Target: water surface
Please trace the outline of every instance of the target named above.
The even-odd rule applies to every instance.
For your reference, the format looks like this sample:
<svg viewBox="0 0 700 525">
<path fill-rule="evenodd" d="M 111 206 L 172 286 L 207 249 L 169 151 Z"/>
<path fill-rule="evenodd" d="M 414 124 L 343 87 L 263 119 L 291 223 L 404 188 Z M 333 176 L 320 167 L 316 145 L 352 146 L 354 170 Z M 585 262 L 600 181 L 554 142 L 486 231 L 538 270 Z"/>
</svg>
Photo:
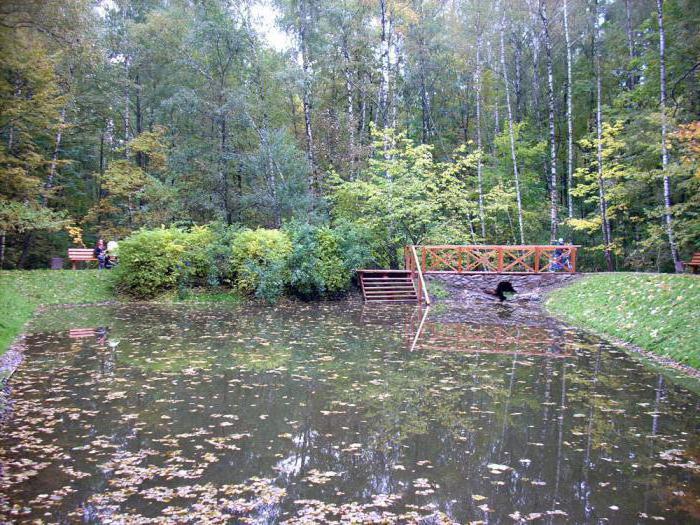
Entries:
<svg viewBox="0 0 700 525">
<path fill-rule="evenodd" d="M 263 307 L 229 306 L 122 305 L 47 310 L 30 324 L 23 364 L 11 379 L 7 394 L 9 408 L 0 427 L 0 522 L 97 523 L 312 523 L 335 522 L 512 523 L 525 520 L 541 523 L 692 523 L 700 519 L 698 395 L 626 356 L 623 351 L 531 312 L 504 305 L 470 308 L 440 305 L 427 313 L 418 307 L 338 302 Z"/>
</svg>

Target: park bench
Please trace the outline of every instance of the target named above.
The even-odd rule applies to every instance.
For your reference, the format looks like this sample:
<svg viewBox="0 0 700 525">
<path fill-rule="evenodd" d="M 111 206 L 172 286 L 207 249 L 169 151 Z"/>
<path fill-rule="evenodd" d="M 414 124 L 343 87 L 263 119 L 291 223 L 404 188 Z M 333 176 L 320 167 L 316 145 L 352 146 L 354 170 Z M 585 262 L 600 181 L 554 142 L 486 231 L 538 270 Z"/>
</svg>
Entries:
<svg viewBox="0 0 700 525">
<path fill-rule="evenodd" d="M 72 265 L 72 269 L 75 270 L 77 269 L 77 263 L 83 261 L 94 261 L 98 260 L 94 256 L 94 250 L 89 248 L 68 248 L 68 257 Z"/>
<path fill-rule="evenodd" d="M 700 268 L 700 252 L 697 252 L 693 254 L 693 255 L 690 262 L 683 262 L 684 266 L 693 268 L 692 269 L 693 274 L 694 273 L 698 273 L 698 268 Z"/>
</svg>

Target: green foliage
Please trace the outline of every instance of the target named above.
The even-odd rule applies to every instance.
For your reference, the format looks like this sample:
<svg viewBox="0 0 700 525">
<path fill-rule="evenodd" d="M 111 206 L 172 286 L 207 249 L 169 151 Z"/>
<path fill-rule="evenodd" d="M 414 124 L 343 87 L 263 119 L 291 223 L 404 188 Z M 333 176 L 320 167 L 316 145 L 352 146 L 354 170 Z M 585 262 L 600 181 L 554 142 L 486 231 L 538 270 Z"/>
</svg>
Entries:
<svg viewBox="0 0 700 525">
<path fill-rule="evenodd" d="M 620 274 L 590 275 L 565 288 L 556 290 L 550 294 L 546 306 L 553 313 L 573 323 L 632 343 L 644 349 L 700 369 L 700 350 L 696 342 L 700 339 L 700 284 L 695 277 L 687 275 Z"/>
<path fill-rule="evenodd" d="M 353 267 L 349 255 L 343 252 L 343 241 L 339 232 L 326 226 L 318 227 L 305 223 L 292 223 L 285 228 L 289 235 L 293 245 L 293 251 L 289 259 L 290 280 L 289 285 L 291 292 L 295 295 L 307 300 L 328 296 L 334 296 L 347 291 L 350 287 Z"/>
<path fill-rule="evenodd" d="M 507 34 L 539 35 L 542 21 L 531 13 L 531 2 L 516 0 L 502 21 L 493 1 L 480 0 L 466 9 L 444 9 L 435 2 L 389 4 L 388 41 L 401 31 L 400 67 L 390 68 L 373 49 L 377 46 L 377 5 L 353 0 L 344 5 L 319 4 L 303 16 L 298 2 L 278 1 L 279 23 L 296 36 L 292 44 L 300 47 L 303 20 L 305 46 L 313 66 L 306 71 L 254 31 L 247 9 L 234 9 L 226 2 L 111 2 L 98 12 L 85 0 L 10 2 L 0 27 L 0 230 L 6 237 L 5 267 L 20 264 L 41 265 L 67 247 L 64 224 L 81 225 L 87 237 L 123 238 L 141 228 L 218 222 L 250 228 L 278 228 L 291 220 L 357 227 L 363 244 L 346 249 L 346 235 L 341 235 L 341 251 L 371 266 L 400 266 L 404 243 L 519 243 L 518 196 L 522 202 L 525 242 L 547 242 L 550 233 L 549 194 L 551 178 L 547 122 L 547 54 L 540 55 L 539 68 L 524 67 L 521 43 L 505 38 L 504 60 L 513 75 L 510 98 L 521 193 L 516 197 L 504 84 L 498 57 L 485 44 L 497 42 L 501 20 Z M 647 3 L 627 13 L 627 1 L 600 2 L 603 119 L 607 126 L 623 125 L 614 138 L 625 145 L 606 161 L 605 183 L 611 198 L 611 227 L 618 267 L 670 270 L 668 239 L 662 223 L 661 139 L 659 29 L 654 6 Z M 600 236 L 590 131 L 595 118 L 595 70 L 592 63 L 593 12 L 583 0 L 570 0 L 573 69 L 573 169 L 580 172 L 573 185 L 573 220 L 568 220 L 566 58 L 561 23 L 553 24 L 552 63 L 556 127 L 555 140 L 560 234 L 583 246 L 581 269 L 598 267 Z M 700 236 L 697 168 L 699 151 L 693 125 L 698 119 L 700 100 L 696 84 L 700 3 L 687 0 L 665 0 L 667 113 L 670 159 L 664 173 L 670 175 L 675 234 L 683 258 L 696 250 Z M 226 259 L 220 252 L 206 279 L 223 285 L 231 280 Z M 377 95 L 386 81 L 391 88 L 385 108 Z M 478 66 L 480 118 L 475 117 Z M 481 38 L 480 65 L 474 52 Z"/>
<path fill-rule="evenodd" d="M 284 285 L 288 281 L 287 272 L 287 260 L 292 251 L 292 245 L 289 238 L 285 232 L 279 230 L 261 229 L 254 230 L 242 230 L 233 237 L 231 251 L 231 268 L 235 281 L 235 285 L 238 291 L 246 295 L 255 295 L 266 300 L 274 300 L 282 294 Z"/>
<path fill-rule="evenodd" d="M 117 268 L 118 280 L 120 290 L 134 297 L 145 299 L 154 297 L 166 290 L 175 288 L 183 277 L 186 266 L 185 262 L 187 255 L 193 254 L 191 249 L 188 253 L 187 242 L 188 234 L 177 228 L 163 228 L 154 230 L 141 230 L 120 242 L 120 260 Z"/>
<path fill-rule="evenodd" d="M 316 233 L 316 237 L 318 244 L 319 272 L 324 284 L 324 288 L 326 293 L 331 295 L 343 292 L 348 290 L 350 285 L 351 269 L 346 266 L 340 246 L 340 241 L 336 232 L 327 227 L 320 227 Z"/>
<path fill-rule="evenodd" d="M 231 284 L 231 247 L 235 236 L 240 232 L 241 228 L 237 225 L 227 225 L 219 221 L 208 224 L 208 229 L 211 233 L 211 237 L 208 242 L 201 247 L 205 251 L 208 265 L 208 270 L 206 276 L 206 285 L 212 287 Z"/>
<path fill-rule="evenodd" d="M 407 244 L 419 244 L 441 236 L 446 231 L 451 231 L 456 238 L 467 237 L 475 206 L 474 201 L 470 201 L 470 194 L 473 190 L 473 171 L 477 158 L 475 154 L 466 154 L 464 148 L 457 148 L 450 162 L 440 163 L 433 158 L 432 147 L 428 145 L 417 145 L 404 134 L 388 130 L 381 132 L 373 130 L 375 154 L 369 161 L 368 167 L 354 181 L 341 181 L 336 178 L 332 193 L 333 213 L 337 220 L 356 224 L 372 232 L 379 241 L 375 245 L 383 245 L 386 252 L 382 258 L 397 266 L 400 260 L 403 246 Z"/>
</svg>

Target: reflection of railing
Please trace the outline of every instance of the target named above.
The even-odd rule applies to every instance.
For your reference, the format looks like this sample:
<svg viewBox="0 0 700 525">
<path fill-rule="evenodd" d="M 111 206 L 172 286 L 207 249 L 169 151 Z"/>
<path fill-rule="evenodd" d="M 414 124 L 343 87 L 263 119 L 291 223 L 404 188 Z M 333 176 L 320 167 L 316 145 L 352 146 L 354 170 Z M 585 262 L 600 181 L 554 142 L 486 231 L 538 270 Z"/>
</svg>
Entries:
<svg viewBox="0 0 700 525">
<path fill-rule="evenodd" d="M 420 253 L 420 261 L 417 254 L 415 265 L 424 273 L 455 273 L 459 274 L 478 273 L 504 273 L 523 274 L 556 271 L 575 273 L 576 267 L 577 245 L 436 245 L 432 246 L 416 246 L 406 247 L 405 254 L 411 249 Z M 409 257 L 406 255 L 407 269 Z"/>
<path fill-rule="evenodd" d="M 463 322 L 427 322 L 424 315 L 417 327 L 414 323 L 417 321 L 412 318 L 406 335 L 411 339 L 410 349 L 474 353 L 513 354 L 553 357 L 569 357 L 574 353 L 569 349 L 566 340 L 556 337 L 549 329 L 541 327 L 467 323 Z"/>
<path fill-rule="evenodd" d="M 422 270 L 416 251 L 415 246 L 406 246 L 404 250 L 405 268 L 411 272 L 411 277 L 415 280 L 417 276 L 417 289 L 418 301 L 419 303 L 424 300 L 426 305 L 430 305 L 430 299 L 426 284 L 424 279 Z"/>
</svg>

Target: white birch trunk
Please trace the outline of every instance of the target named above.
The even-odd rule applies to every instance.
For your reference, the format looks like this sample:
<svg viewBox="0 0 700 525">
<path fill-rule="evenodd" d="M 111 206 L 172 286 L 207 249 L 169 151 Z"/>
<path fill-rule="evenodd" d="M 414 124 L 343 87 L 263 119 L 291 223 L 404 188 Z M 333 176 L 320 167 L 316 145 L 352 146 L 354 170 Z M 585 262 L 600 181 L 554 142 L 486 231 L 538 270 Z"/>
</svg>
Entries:
<svg viewBox="0 0 700 525">
<path fill-rule="evenodd" d="M 568 13 L 568 0 L 563 0 L 563 13 L 566 51 L 567 73 L 567 90 L 566 94 L 567 104 L 566 112 L 567 128 L 567 197 L 568 217 L 573 219 L 573 197 L 571 191 L 573 187 L 573 128 L 572 73 L 571 41 L 569 32 Z"/>
<path fill-rule="evenodd" d="M 389 43 L 389 24 L 387 8 L 387 0 L 380 0 L 380 17 L 381 29 L 380 52 L 381 75 L 379 91 L 379 113 L 378 117 L 382 128 L 386 128 L 388 121 L 388 98 L 391 66 L 390 62 Z"/>
<path fill-rule="evenodd" d="M 506 104 L 509 128 L 509 132 L 511 155 L 516 193 L 520 242 L 525 245 L 521 192 L 514 133 L 514 127 L 507 70 L 505 59 L 505 45 L 504 41 L 505 23 L 505 11 L 503 11 L 499 28 L 500 36 L 500 59 L 506 98 Z M 501 10 L 501 5 L 499 1 L 497 12 Z"/>
<path fill-rule="evenodd" d="M 666 106 L 666 75 L 665 52 L 665 35 L 663 23 L 663 0 L 657 0 L 657 9 L 659 32 L 660 87 L 661 134 L 662 169 L 663 175 L 664 203 L 664 210 L 665 222 L 671 255 L 674 265 L 675 272 L 682 272 L 682 264 L 680 260 L 675 240 L 673 225 L 671 193 L 670 177 L 668 173 L 667 123 Z"/>
<path fill-rule="evenodd" d="M 58 129 L 56 133 L 54 147 L 49 168 L 49 172 L 45 186 L 46 190 L 53 187 L 55 177 L 57 173 L 58 160 L 62 139 L 63 131 L 65 124 L 66 108 L 65 106 L 61 109 Z"/>
<path fill-rule="evenodd" d="M 350 57 L 348 49 L 347 40 L 343 41 L 344 70 L 346 93 L 346 110 L 348 141 L 348 147 L 350 159 L 353 166 L 354 166 L 355 154 L 355 127 L 354 106 L 352 80 L 352 74 L 350 66 Z"/>
<path fill-rule="evenodd" d="M 630 67 L 628 79 L 628 89 L 632 89 L 636 82 L 635 74 L 631 65 L 634 58 L 634 42 L 631 19 L 630 0 L 625 0 L 626 26 L 626 30 Z"/>
<path fill-rule="evenodd" d="M 302 103 L 303 107 L 306 141 L 307 145 L 306 154 L 310 170 L 308 184 L 310 193 L 313 197 L 317 195 L 318 186 L 316 178 L 316 170 L 314 154 L 314 145 L 311 112 L 312 114 L 311 93 L 311 72 L 309 58 L 307 36 L 307 15 L 305 2 L 301 1 L 299 5 L 299 39 L 301 55 L 303 78 Z"/>
<path fill-rule="evenodd" d="M 481 113 L 481 90 L 482 86 L 481 71 L 482 66 L 481 61 L 482 33 L 481 25 L 479 25 L 477 40 L 476 53 L 475 87 L 476 97 L 476 129 L 477 147 L 479 154 L 477 165 L 478 199 L 479 209 L 479 216 L 482 240 L 486 239 L 486 229 L 484 209 L 483 188 L 483 177 L 482 172 L 483 168 L 482 153 Z"/>
<path fill-rule="evenodd" d="M 558 232 L 558 188 L 557 165 L 556 147 L 555 124 L 555 106 L 554 91 L 552 45 L 550 31 L 545 2 L 543 0 L 539 0 L 539 13 L 542 21 L 545 45 L 547 77 L 548 116 L 550 151 L 550 238 L 552 242 L 556 241 Z"/>
<path fill-rule="evenodd" d="M 601 59 L 600 24 L 600 17 L 598 0 L 596 0 L 596 7 L 594 12 L 595 20 L 595 57 L 596 91 L 596 116 L 597 150 L 597 170 L 599 193 L 599 204 L 601 216 L 601 224 L 604 246 L 604 250 L 607 268 L 608 271 L 613 271 L 613 266 L 611 248 L 611 232 L 607 215 L 607 203 L 605 191 L 603 163 L 602 120 L 602 82 Z"/>
</svg>

